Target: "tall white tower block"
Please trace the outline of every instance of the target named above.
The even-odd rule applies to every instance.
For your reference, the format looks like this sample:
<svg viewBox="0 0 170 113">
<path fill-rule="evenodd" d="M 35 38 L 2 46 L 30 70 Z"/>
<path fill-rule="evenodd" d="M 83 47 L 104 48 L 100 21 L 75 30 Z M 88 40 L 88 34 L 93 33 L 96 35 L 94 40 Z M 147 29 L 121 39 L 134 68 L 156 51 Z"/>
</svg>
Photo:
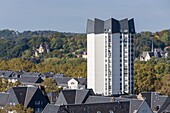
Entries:
<svg viewBox="0 0 170 113">
<path fill-rule="evenodd" d="M 88 19 L 87 24 L 87 56 L 87 87 L 93 89 L 95 93 L 99 94 L 108 95 L 116 94 L 121 93 L 133 93 L 134 89 L 134 36 L 135 32 L 134 21 L 132 18 L 131 20 L 125 19 L 119 21 L 112 18 L 110 19 L 105 21 L 97 19 L 92 20 Z"/>
</svg>

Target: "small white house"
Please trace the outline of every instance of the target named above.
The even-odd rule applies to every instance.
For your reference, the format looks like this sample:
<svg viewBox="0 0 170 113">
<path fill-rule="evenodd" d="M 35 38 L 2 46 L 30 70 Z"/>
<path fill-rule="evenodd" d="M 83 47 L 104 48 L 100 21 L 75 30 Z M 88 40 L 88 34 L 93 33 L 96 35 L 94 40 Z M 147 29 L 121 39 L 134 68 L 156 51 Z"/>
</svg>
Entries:
<svg viewBox="0 0 170 113">
<path fill-rule="evenodd" d="M 71 89 L 78 89 L 78 81 L 73 78 L 69 80 L 68 83 L 68 88 Z"/>
</svg>

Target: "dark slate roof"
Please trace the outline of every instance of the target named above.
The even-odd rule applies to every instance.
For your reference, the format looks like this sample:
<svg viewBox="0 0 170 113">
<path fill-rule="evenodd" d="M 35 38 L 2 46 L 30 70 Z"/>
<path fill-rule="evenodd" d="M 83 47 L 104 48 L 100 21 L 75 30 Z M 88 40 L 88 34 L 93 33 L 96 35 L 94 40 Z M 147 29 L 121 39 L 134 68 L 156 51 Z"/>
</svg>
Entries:
<svg viewBox="0 0 170 113">
<path fill-rule="evenodd" d="M 9 97 L 7 101 L 8 104 L 12 102 L 13 103 L 17 104 L 21 104 L 27 107 L 27 106 L 35 94 L 38 89 L 38 87 L 14 87 L 8 90 L 9 96 Z"/>
<path fill-rule="evenodd" d="M 78 81 L 78 84 L 83 85 L 87 85 L 87 78 L 73 78 Z"/>
<path fill-rule="evenodd" d="M 60 113 L 59 110 L 60 106 L 55 105 L 51 104 L 47 104 L 43 111 L 41 112 L 44 113 Z"/>
<path fill-rule="evenodd" d="M 25 72 L 20 76 L 25 77 L 40 77 L 41 73 L 29 72 Z"/>
<path fill-rule="evenodd" d="M 158 111 L 158 113 L 161 113 L 166 110 L 169 111 L 170 111 L 170 97 L 167 97 L 163 104 Z"/>
<path fill-rule="evenodd" d="M 55 80 L 56 81 L 58 85 L 63 84 L 67 84 L 67 82 L 71 79 L 73 78 L 69 77 L 56 77 Z"/>
<path fill-rule="evenodd" d="M 38 89 L 37 87 L 27 87 L 27 94 L 25 96 L 25 101 L 23 105 L 25 106 L 29 106 L 28 105 L 35 94 Z"/>
<path fill-rule="evenodd" d="M 148 53 L 150 57 L 154 56 L 154 53 L 152 52 L 148 52 Z"/>
<path fill-rule="evenodd" d="M 165 109 L 164 111 L 169 111 L 170 113 L 170 103 Z"/>
<path fill-rule="evenodd" d="M 17 75 L 21 75 L 26 72 L 24 71 L 16 71 L 12 74 Z"/>
<path fill-rule="evenodd" d="M 156 92 L 142 92 L 141 94 L 142 96 L 146 101 L 153 111 L 158 111 L 158 113 L 160 113 L 165 110 L 170 103 L 170 97 L 166 96 L 163 96 Z"/>
<path fill-rule="evenodd" d="M 41 77 L 43 77 L 50 78 L 48 77 L 52 78 L 55 74 L 51 72 L 47 72 L 42 74 L 41 73 Z"/>
<path fill-rule="evenodd" d="M 112 111 L 114 112 L 112 113 L 129 113 L 129 110 L 130 102 L 126 101 L 122 102 L 116 102 L 100 103 L 95 103 L 85 104 L 87 103 L 83 104 L 77 104 L 61 105 L 60 106 L 54 105 L 49 105 L 44 109 L 42 113 L 99 113 L 97 112 L 104 113 L 108 113 Z"/>
<path fill-rule="evenodd" d="M 85 103 L 100 103 L 113 102 L 114 101 L 114 97 L 110 97 L 98 96 L 89 96 Z"/>
<path fill-rule="evenodd" d="M 56 104 L 60 104 L 58 105 L 65 104 L 71 104 L 80 103 L 84 103 L 88 97 L 90 95 L 94 95 L 94 92 L 90 90 L 62 90 L 59 95 L 57 99 Z"/>
<path fill-rule="evenodd" d="M 59 77 L 67 77 L 65 75 L 61 73 L 62 74 L 56 74 L 55 73 L 54 78 Z"/>
<path fill-rule="evenodd" d="M 42 77 L 22 77 L 17 79 L 22 83 L 31 83 L 32 84 L 44 82 L 43 81 L 41 78 Z"/>
<path fill-rule="evenodd" d="M 6 78 L 10 77 L 13 73 L 13 71 L 1 71 L 0 69 L 0 76 Z"/>
<path fill-rule="evenodd" d="M 45 72 L 47 73 L 42 73 L 40 76 L 43 78 L 54 78 L 55 79 L 56 78 L 60 78 L 65 77 L 64 74 L 56 74 L 52 72 Z"/>
<path fill-rule="evenodd" d="M 89 96 L 90 95 L 94 95 L 94 93 L 91 89 L 89 90 L 76 90 L 75 104 L 76 103 L 84 103 Z"/>
<path fill-rule="evenodd" d="M 86 32 L 87 34 L 92 33 L 98 34 L 101 33 L 107 32 L 114 33 L 127 32 L 131 33 L 135 33 L 134 19 L 129 19 L 131 20 L 125 19 L 119 21 L 113 18 L 109 19 L 105 21 L 95 18 L 94 21 L 89 19 L 87 21 L 87 25 Z M 109 30 L 111 31 L 108 31 Z"/>
<path fill-rule="evenodd" d="M 149 106 L 150 108 L 151 106 L 151 92 L 142 92 L 141 94 L 142 96 L 145 100 Z"/>
<path fill-rule="evenodd" d="M 63 85 L 63 84 L 67 85 L 68 81 L 72 79 L 71 77 L 57 77 L 55 78 L 54 78 L 58 85 Z M 83 85 L 87 85 L 87 79 L 85 78 L 73 78 L 79 83 L 77 84 Z"/>
<path fill-rule="evenodd" d="M 27 91 L 27 88 L 25 87 L 14 87 L 13 89 L 16 97 L 17 97 L 18 102 L 23 105 L 24 105 L 26 95 Z"/>
<path fill-rule="evenodd" d="M 130 102 L 130 113 L 134 113 L 135 110 L 138 110 L 141 105 L 145 100 L 131 99 Z"/>
<path fill-rule="evenodd" d="M 0 106 L 2 106 L 2 107 L 6 105 L 6 102 L 9 95 L 9 93 L 6 93 L 0 92 Z"/>
</svg>

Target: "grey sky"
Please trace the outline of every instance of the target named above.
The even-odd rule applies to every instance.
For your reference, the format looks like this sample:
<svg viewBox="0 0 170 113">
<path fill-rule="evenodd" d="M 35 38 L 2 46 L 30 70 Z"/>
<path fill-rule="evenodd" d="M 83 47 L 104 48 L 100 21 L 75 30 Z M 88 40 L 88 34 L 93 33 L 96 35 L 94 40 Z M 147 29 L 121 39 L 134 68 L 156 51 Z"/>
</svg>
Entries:
<svg viewBox="0 0 170 113">
<path fill-rule="evenodd" d="M 133 18 L 135 19 L 135 23 L 137 32 L 149 30 L 147 31 L 157 31 L 170 28 L 170 0 L 0 0 L 0 29 L 11 29 L 20 31 L 31 30 L 51 30 L 69 32 L 80 32 L 85 33 L 86 23 L 88 18 L 92 19 L 96 18 L 103 19 L 108 19 L 112 17 L 116 19 Z"/>
</svg>

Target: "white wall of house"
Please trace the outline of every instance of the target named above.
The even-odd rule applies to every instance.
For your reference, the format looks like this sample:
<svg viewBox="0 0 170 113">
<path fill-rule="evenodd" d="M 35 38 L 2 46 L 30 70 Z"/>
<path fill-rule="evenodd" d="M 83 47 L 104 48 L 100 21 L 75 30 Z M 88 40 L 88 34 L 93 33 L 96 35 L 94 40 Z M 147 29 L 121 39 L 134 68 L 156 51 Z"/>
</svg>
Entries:
<svg viewBox="0 0 170 113">
<path fill-rule="evenodd" d="M 145 58 L 145 61 L 147 61 L 151 59 L 150 54 L 149 56 L 148 52 Z"/>
<path fill-rule="evenodd" d="M 68 89 L 78 89 L 78 81 L 76 81 L 73 77 L 72 79 L 68 81 Z"/>
</svg>

